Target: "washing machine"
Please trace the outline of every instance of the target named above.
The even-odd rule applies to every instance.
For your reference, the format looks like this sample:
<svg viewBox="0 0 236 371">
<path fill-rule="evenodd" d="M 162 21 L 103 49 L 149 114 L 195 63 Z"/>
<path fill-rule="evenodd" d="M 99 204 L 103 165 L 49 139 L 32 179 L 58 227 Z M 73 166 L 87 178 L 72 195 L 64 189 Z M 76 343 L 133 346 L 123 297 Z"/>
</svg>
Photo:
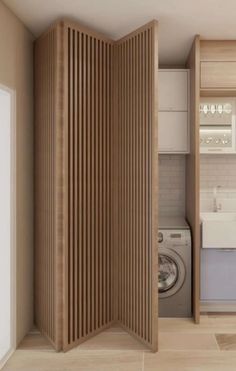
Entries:
<svg viewBox="0 0 236 371">
<path fill-rule="evenodd" d="M 159 219 L 159 231 L 158 235 L 159 245 L 159 251 L 158 249 L 159 259 L 158 288 L 159 294 L 159 317 L 191 317 L 192 313 L 192 300 L 191 296 L 192 286 L 192 270 L 191 265 L 192 261 L 191 252 L 191 236 L 190 229 L 184 218 L 165 218 L 167 217 Z"/>
</svg>

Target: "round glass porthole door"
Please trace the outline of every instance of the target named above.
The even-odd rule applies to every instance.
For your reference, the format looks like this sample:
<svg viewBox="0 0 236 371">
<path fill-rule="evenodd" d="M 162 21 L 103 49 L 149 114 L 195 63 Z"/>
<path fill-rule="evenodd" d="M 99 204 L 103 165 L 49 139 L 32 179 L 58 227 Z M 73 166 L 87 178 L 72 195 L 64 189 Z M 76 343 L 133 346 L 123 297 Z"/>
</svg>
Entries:
<svg viewBox="0 0 236 371">
<path fill-rule="evenodd" d="M 184 282 L 185 276 L 185 267 L 183 262 L 180 256 L 172 250 L 168 249 L 159 248 L 159 260 L 158 283 L 158 290 L 160 298 L 168 297 L 176 293 L 182 286 Z"/>
<path fill-rule="evenodd" d="M 172 288 L 175 284 L 178 278 L 178 267 L 175 261 L 167 255 L 159 254 L 159 281 L 158 285 L 159 293 L 162 293 L 167 291 Z"/>
</svg>

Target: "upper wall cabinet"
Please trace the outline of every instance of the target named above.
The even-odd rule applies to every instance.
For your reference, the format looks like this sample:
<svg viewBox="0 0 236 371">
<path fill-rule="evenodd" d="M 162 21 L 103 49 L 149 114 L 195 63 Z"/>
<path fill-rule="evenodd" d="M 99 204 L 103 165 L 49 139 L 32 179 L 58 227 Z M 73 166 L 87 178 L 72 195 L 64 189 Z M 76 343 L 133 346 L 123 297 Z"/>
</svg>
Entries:
<svg viewBox="0 0 236 371">
<path fill-rule="evenodd" d="M 159 70 L 159 77 L 158 81 L 159 85 L 159 111 L 188 111 L 188 72 L 185 70 Z"/>
<path fill-rule="evenodd" d="M 159 71 L 159 121 L 158 123 L 159 127 L 158 131 L 159 145 L 159 153 L 188 153 L 189 147 L 189 127 L 188 123 L 189 119 L 189 100 L 188 96 L 189 92 L 189 74 L 188 70 L 177 70 L 163 69 Z"/>
<path fill-rule="evenodd" d="M 234 62 L 201 62 L 201 89 L 236 89 L 236 61 Z"/>
<path fill-rule="evenodd" d="M 236 90 L 236 41 L 212 41 L 202 40 L 200 44 L 200 85 L 203 96 L 205 91 L 207 95 L 208 94 L 215 91 L 219 91 L 221 95 L 223 90 L 232 91 Z"/>
</svg>

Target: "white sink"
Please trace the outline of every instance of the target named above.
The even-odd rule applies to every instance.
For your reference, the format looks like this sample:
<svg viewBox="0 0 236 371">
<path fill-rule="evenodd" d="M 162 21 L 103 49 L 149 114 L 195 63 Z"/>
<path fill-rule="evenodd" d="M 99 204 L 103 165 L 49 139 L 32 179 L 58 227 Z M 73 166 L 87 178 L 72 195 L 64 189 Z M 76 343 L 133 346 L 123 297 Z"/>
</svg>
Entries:
<svg viewBox="0 0 236 371">
<path fill-rule="evenodd" d="M 202 247 L 205 248 L 236 248 L 236 213 L 227 212 L 201 212 L 202 230 Z"/>
</svg>

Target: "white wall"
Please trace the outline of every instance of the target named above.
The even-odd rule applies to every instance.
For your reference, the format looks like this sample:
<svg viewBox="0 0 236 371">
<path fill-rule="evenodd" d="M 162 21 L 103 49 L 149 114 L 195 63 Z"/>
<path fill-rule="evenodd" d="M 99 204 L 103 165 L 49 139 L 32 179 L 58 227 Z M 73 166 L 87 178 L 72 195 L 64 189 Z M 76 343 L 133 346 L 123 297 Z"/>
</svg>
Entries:
<svg viewBox="0 0 236 371">
<path fill-rule="evenodd" d="M 16 205 L 16 236 L 17 286 L 16 290 L 17 300 L 17 343 L 19 343 L 24 336 L 31 328 L 33 324 L 33 219 L 33 37 L 19 19 L 0 1 L 0 84 L 8 87 L 15 91 L 16 95 Z"/>
<path fill-rule="evenodd" d="M 11 272 L 11 218 L 11 172 L 10 174 L 11 166 L 11 153 L 10 149 L 11 129 L 11 94 L 0 88 L 0 296 L 1 300 L 0 305 L 0 361 L 10 349 L 11 345 Z"/>
<path fill-rule="evenodd" d="M 159 215 L 164 216 L 184 216 L 185 214 L 185 155 L 160 155 L 159 158 Z"/>
</svg>

